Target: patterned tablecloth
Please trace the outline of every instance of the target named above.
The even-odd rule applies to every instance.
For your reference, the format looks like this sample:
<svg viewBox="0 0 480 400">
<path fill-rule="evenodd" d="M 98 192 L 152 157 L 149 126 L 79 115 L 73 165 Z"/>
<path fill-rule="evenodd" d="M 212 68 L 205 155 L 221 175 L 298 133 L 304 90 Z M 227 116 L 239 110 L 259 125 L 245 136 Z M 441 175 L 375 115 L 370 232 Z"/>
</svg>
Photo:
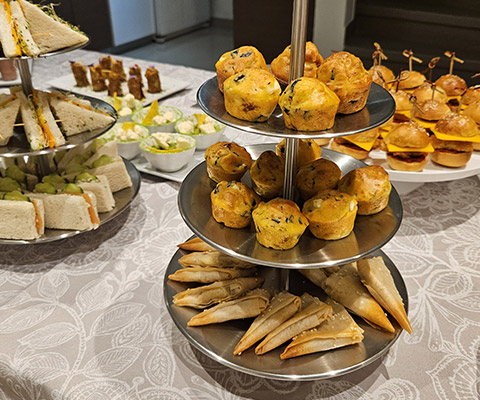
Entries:
<svg viewBox="0 0 480 400">
<path fill-rule="evenodd" d="M 97 230 L 49 244 L 0 246 L 0 399 L 65 399 L 74 400 L 167 399 L 171 400 L 212 399 L 359 399 L 479 399 L 480 392 L 480 184 L 477 176 L 451 182 L 429 183 L 402 197 L 405 217 L 395 238 L 383 248 L 402 274 L 409 292 L 410 316 L 414 332 L 411 336 L 404 332 L 385 357 L 356 372 L 333 379 L 310 382 L 290 382 L 262 379 L 234 371 L 215 362 L 193 348 L 173 324 L 164 304 L 162 283 L 165 269 L 178 244 L 192 235 L 177 210 L 178 183 L 142 174 L 142 184 L 139 195 L 127 211 Z M 195 95 L 198 86 L 214 73 L 180 66 L 158 64 L 161 74 L 186 80 L 191 88 L 161 102 L 181 108 L 186 113 L 196 112 Z M 80 50 L 67 54 L 38 60 L 34 63 L 33 82 L 36 88 L 48 88 L 48 80 L 69 73 L 68 60 L 79 60 L 87 64 L 97 61 L 99 54 Z M 273 140 L 227 128 L 226 137 L 245 145 Z M 152 63 L 124 59 L 125 66 L 135 62 L 144 67 Z"/>
</svg>

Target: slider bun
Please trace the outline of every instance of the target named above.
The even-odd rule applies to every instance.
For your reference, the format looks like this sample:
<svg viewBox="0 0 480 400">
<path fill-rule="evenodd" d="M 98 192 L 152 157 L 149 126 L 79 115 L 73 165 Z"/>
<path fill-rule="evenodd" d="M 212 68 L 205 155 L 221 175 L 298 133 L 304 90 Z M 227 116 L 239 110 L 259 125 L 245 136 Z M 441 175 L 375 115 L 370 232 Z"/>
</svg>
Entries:
<svg viewBox="0 0 480 400">
<path fill-rule="evenodd" d="M 419 108 L 423 111 L 423 113 L 415 109 L 414 112 L 414 116 L 421 119 L 429 121 L 437 121 L 444 117 L 451 112 L 451 111 L 447 104 L 443 102 L 429 99 L 418 103 Z"/>
<path fill-rule="evenodd" d="M 390 144 L 401 147 L 405 147 L 412 148 L 412 152 L 416 148 L 422 148 L 427 146 L 430 142 L 430 138 L 426 130 L 418 124 L 414 122 L 406 122 L 398 124 L 395 128 L 393 128 L 390 132 L 384 139 L 386 144 Z"/>
<path fill-rule="evenodd" d="M 399 74 L 401 78 L 407 78 L 405 79 L 400 81 L 399 84 L 398 89 L 412 89 L 418 87 L 424 83 L 426 79 L 424 75 L 417 71 L 403 71 Z"/>
<path fill-rule="evenodd" d="M 331 149 L 340 153 L 345 154 L 360 160 L 366 159 L 369 155 L 369 151 L 365 150 L 346 139 L 340 137 L 338 138 L 334 138 L 331 143 L 330 146 Z"/>
<path fill-rule="evenodd" d="M 441 133 L 457 136 L 464 137 L 470 137 L 475 136 L 479 134 L 478 128 L 475 122 L 470 116 L 453 113 L 450 113 L 444 118 L 438 121 L 435 126 L 435 130 Z"/>
<path fill-rule="evenodd" d="M 432 140 L 432 144 L 436 150 L 431 155 L 431 160 L 438 164 L 449 167 L 461 167 L 467 164 L 470 159 L 473 152 L 473 142 L 457 141 L 442 141 L 433 136 Z"/>
<path fill-rule="evenodd" d="M 475 102 L 480 102 L 480 85 L 476 85 L 468 88 L 463 96 L 463 104 L 468 105 Z"/>
<path fill-rule="evenodd" d="M 463 111 L 463 115 L 467 116 L 471 118 L 479 125 L 480 125 L 480 101 L 478 101 L 468 105 Z"/>
<path fill-rule="evenodd" d="M 368 71 L 373 81 L 381 86 L 386 87 L 388 86 L 388 82 L 391 82 L 395 80 L 395 76 L 393 72 L 388 68 L 382 65 L 375 65 L 377 66 L 372 66 Z"/>
<path fill-rule="evenodd" d="M 396 111 L 407 111 L 412 109 L 412 104 L 409 97 L 408 93 L 402 90 L 397 90 L 399 91 L 390 91 L 390 93 L 394 99 L 396 107 Z"/>
<path fill-rule="evenodd" d="M 460 77 L 456 75 L 450 74 L 446 74 L 437 79 L 436 85 L 444 90 L 448 96 L 459 96 L 463 94 L 467 88 L 466 82 Z"/>
<path fill-rule="evenodd" d="M 390 167 L 394 170 L 413 172 L 417 172 L 422 171 L 428 162 L 428 156 L 415 158 L 411 157 L 401 158 L 403 157 L 398 157 L 398 153 L 387 153 L 387 161 Z M 406 156 L 409 153 L 405 153 Z"/>
<path fill-rule="evenodd" d="M 432 95 L 433 91 L 431 84 L 426 83 L 415 89 L 413 93 L 417 99 L 417 103 L 432 99 Z M 442 88 L 439 87 L 435 89 L 434 100 L 441 102 L 448 102 L 448 96 Z"/>
</svg>

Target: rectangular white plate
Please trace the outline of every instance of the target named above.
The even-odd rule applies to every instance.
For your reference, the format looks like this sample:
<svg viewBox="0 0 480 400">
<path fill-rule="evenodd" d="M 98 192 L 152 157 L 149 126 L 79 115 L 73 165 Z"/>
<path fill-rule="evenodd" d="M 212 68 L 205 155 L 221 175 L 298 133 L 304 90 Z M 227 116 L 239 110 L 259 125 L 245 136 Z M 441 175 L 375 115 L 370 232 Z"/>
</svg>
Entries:
<svg viewBox="0 0 480 400">
<path fill-rule="evenodd" d="M 55 79 L 48 82 L 49 85 L 55 88 L 87 96 L 95 97 L 105 101 L 108 96 L 107 91 L 94 92 L 91 86 L 85 87 L 78 87 L 72 74 L 71 73 Z M 188 83 L 177 79 L 166 76 L 160 76 L 161 84 L 163 90 L 159 93 L 148 93 L 146 89 L 147 85 L 144 78 L 144 92 L 145 98 L 144 105 L 146 106 L 156 99 L 163 99 L 188 87 Z M 122 87 L 124 94 L 128 93 L 127 83 L 124 82 Z"/>
</svg>

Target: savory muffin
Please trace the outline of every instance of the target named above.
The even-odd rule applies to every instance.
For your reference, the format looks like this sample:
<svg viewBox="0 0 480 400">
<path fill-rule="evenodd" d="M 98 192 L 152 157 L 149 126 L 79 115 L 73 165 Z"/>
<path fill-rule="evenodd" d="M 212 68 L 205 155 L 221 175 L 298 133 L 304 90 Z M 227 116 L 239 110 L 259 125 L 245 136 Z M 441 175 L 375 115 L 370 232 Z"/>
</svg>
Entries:
<svg viewBox="0 0 480 400">
<path fill-rule="evenodd" d="M 301 212 L 298 206 L 292 201 L 280 198 L 275 198 L 267 203 L 261 202 L 259 206 L 254 210 L 252 215 L 256 231 L 256 239 L 263 246 L 279 250 L 285 250 L 293 248 L 298 242 L 308 225 L 308 220 Z"/>
<path fill-rule="evenodd" d="M 284 50 L 284 51 L 271 62 L 271 71 L 275 77 L 286 84 L 290 81 L 290 66 L 291 46 L 289 45 Z M 304 68 L 304 72 L 303 76 L 314 78 L 316 77 L 317 70 L 323 61 L 323 59 L 314 43 L 306 41 Z"/>
<path fill-rule="evenodd" d="M 338 190 L 351 195 L 358 201 L 358 215 L 369 215 L 377 213 L 383 210 L 388 204 L 391 187 L 388 174 L 383 167 L 376 165 L 372 165 L 352 170 L 345 175 L 340 181 L 338 185 Z"/>
<path fill-rule="evenodd" d="M 215 65 L 219 90 L 223 93 L 224 82 L 227 78 L 247 68 L 258 68 L 269 71 L 263 56 L 254 46 L 243 46 L 234 50 L 224 53 L 219 59 Z"/>
<path fill-rule="evenodd" d="M 251 156 L 245 148 L 233 142 L 219 142 L 209 146 L 205 152 L 205 157 L 208 176 L 217 183 L 224 180 L 228 181 L 232 180 L 239 181 L 246 171 L 250 169 L 252 162 Z"/>
<path fill-rule="evenodd" d="M 332 161 L 322 158 L 320 158 L 309 164 L 305 165 L 299 169 L 296 175 L 296 186 L 303 200 L 305 200 L 310 198 L 317 193 L 323 190 L 336 188 L 342 174 L 340 168 Z"/>
<path fill-rule="evenodd" d="M 361 60 L 352 54 L 347 52 L 334 52 L 323 62 L 317 72 L 317 79 L 327 84 L 330 89 L 333 90 L 340 100 L 340 104 L 338 108 L 338 113 L 350 114 L 361 110 L 366 104 L 372 82 L 372 78 L 369 73 L 365 69 Z"/>
<path fill-rule="evenodd" d="M 240 182 L 232 181 L 220 181 L 211 193 L 211 204 L 213 217 L 217 222 L 222 223 L 226 226 L 232 228 L 243 228 L 249 225 L 252 220 L 252 213 L 255 208 L 259 204 L 260 200 L 250 187 Z"/>
<path fill-rule="evenodd" d="M 250 170 L 250 175 L 253 189 L 260 197 L 271 198 L 279 196 L 282 194 L 284 175 L 285 166 L 283 158 L 277 155 L 272 151 L 264 151 L 253 164 Z"/>
<path fill-rule="evenodd" d="M 225 108 L 229 114 L 239 119 L 256 122 L 262 122 L 267 120 L 274 110 L 278 102 L 281 91 L 280 85 L 271 73 L 265 70 L 254 68 L 248 68 L 226 79 L 224 83 L 224 96 Z"/>
<path fill-rule="evenodd" d="M 335 117 L 340 101 L 336 94 L 331 90 L 325 84 L 314 78 L 302 77 L 291 81 L 281 96 L 278 103 L 282 110 L 286 127 L 292 129 L 303 131 L 320 131 L 328 129 L 332 127 L 335 121 Z"/>
<path fill-rule="evenodd" d="M 347 236 L 352 232 L 358 209 L 357 201 L 352 195 L 335 190 L 325 190 L 320 192 L 305 202 L 302 211 L 309 221 L 309 229 L 316 238 L 327 240 L 336 240 L 341 239 Z"/>
<path fill-rule="evenodd" d="M 321 158 L 321 154 L 322 150 L 320 146 L 315 139 L 300 139 L 298 143 L 297 158 L 297 169 L 303 166 L 312 162 L 317 159 Z M 285 159 L 285 139 L 276 145 L 276 154 Z"/>
</svg>

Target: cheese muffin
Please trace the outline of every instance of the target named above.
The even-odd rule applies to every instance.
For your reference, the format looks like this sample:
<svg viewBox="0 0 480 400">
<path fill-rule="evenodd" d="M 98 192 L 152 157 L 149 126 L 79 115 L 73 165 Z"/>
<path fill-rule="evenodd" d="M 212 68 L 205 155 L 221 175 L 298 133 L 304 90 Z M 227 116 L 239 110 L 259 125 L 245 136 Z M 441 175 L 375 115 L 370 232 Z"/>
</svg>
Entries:
<svg viewBox="0 0 480 400">
<path fill-rule="evenodd" d="M 350 114 L 361 110 L 366 104 L 372 81 L 372 77 L 365 69 L 361 60 L 352 54 L 347 52 L 334 52 L 324 61 L 318 70 L 317 75 L 317 79 L 327 84 L 330 89 L 333 90 L 340 100 L 340 104 L 338 110 L 339 113 Z"/>
<path fill-rule="evenodd" d="M 259 198 L 250 187 L 240 182 L 232 181 L 220 181 L 211 193 L 211 198 L 212 216 L 217 222 L 222 223 L 226 226 L 232 228 L 242 228 L 246 227 L 251 223 L 253 210 L 257 207 L 260 202 Z"/>
<path fill-rule="evenodd" d="M 303 166 L 312 162 L 317 159 L 321 158 L 322 149 L 315 139 L 300 139 L 298 143 L 297 156 L 297 169 L 303 167 Z M 276 154 L 285 159 L 285 144 L 286 140 L 284 138 L 276 147 Z"/>
<path fill-rule="evenodd" d="M 309 221 L 309 229 L 316 238 L 327 240 L 336 240 L 341 239 L 347 236 L 352 232 L 358 209 L 357 201 L 352 195 L 335 190 L 325 190 L 320 192 L 305 202 L 302 211 Z"/>
<path fill-rule="evenodd" d="M 215 65 L 219 90 L 223 93 L 224 85 L 224 81 L 231 76 L 248 68 L 258 68 L 269 71 L 268 67 L 262 54 L 254 46 L 243 46 L 234 50 L 224 53 L 219 59 Z"/>
<path fill-rule="evenodd" d="M 284 50 L 284 51 L 271 62 L 271 71 L 276 78 L 286 85 L 290 79 L 290 66 L 291 46 L 289 45 Z M 309 40 L 306 44 L 305 51 L 304 72 L 303 76 L 314 78 L 316 77 L 317 70 L 323 61 L 323 59 L 314 43 Z"/>
<path fill-rule="evenodd" d="M 284 160 L 272 151 L 264 151 L 253 164 L 250 170 L 250 175 L 253 189 L 259 196 L 267 198 L 279 197 L 282 193 L 285 167 Z"/>
<path fill-rule="evenodd" d="M 281 91 L 280 85 L 271 73 L 265 70 L 253 68 L 248 68 L 226 79 L 224 83 L 224 99 L 226 111 L 231 115 L 239 119 L 254 122 L 262 122 L 267 120 L 274 110 L 278 102 Z"/>
<path fill-rule="evenodd" d="M 332 189 L 336 188 L 342 174 L 340 168 L 332 161 L 322 158 L 320 158 L 300 168 L 296 175 L 296 186 L 303 200 L 305 200 L 310 198 L 319 192 L 328 189 Z"/>
<path fill-rule="evenodd" d="M 217 183 L 224 180 L 228 181 L 232 180 L 239 181 L 245 173 L 246 171 L 250 169 L 252 162 L 251 156 L 245 148 L 233 142 L 218 142 L 208 147 L 205 153 L 205 157 L 208 176 Z"/>
<path fill-rule="evenodd" d="M 256 231 L 256 239 L 263 246 L 279 250 L 285 250 L 293 248 L 298 242 L 303 233 L 308 226 L 308 220 L 302 213 L 297 205 L 292 201 L 280 198 L 276 198 L 266 203 L 262 202 L 252 213 Z"/>
<path fill-rule="evenodd" d="M 286 127 L 300 131 L 321 131 L 331 128 L 334 124 L 337 111 L 340 101 L 336 94 L 331 90 L 325 84 L 314 78 L 302 77 L 291 81 L 281 96 L 278 103 L 282 110 Z"/>
<path fill-rule="evenodd" d="M 388 204 L 391 187 L 388 174 L 383 167 L 377 165 L 374 165 L 352 170 L 345 175 L 340 181 L 338 185 L 338 190 L 351 195 L 358 201 L 358 215 L 371 215 L 382 211 Z"/>
</svg>

